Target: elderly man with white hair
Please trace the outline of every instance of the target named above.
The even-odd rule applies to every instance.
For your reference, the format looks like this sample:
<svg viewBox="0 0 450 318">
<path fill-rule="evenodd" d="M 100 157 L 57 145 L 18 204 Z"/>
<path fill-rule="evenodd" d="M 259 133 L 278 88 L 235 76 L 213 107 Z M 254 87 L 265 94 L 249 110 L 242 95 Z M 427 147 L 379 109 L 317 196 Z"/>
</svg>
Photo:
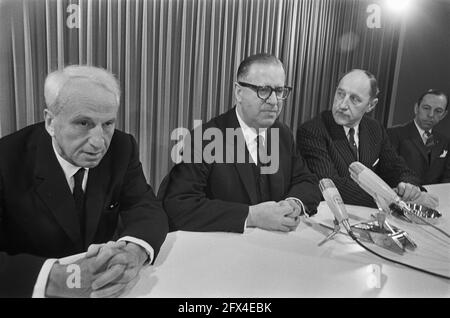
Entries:
<svg viewBox="0 0 450 318">
<path fill-rule="evenodd" d="M 135 139 L 130 135 L 115 129 L 116 117 L 120 102 L 120 89 L 117 81 L 111 73 L 103 69 L 89 66 L 70 66 L 47 75 L 45 86 L 45 99 L 47 107 L 44 111 L 44 121 L 24 128 L 0 140 L 0 297 L 113 297 L 121 295 L 133 286 L 142 267 L 153 262 L 165 238 L 168 228 L 166 215 L 144 176 Z M 57 259 L 86 251 L 72 265 L 63 264 Z"/>
</svg>

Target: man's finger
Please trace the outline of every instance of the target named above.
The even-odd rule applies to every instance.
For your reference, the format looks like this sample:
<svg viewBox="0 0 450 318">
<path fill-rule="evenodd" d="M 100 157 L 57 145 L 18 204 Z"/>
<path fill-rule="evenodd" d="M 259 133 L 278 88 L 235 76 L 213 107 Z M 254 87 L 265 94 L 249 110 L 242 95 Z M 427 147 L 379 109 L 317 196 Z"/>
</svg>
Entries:
<svg viewBox="0 0 450 318">
<path fill-rule="evenodd" d="M 108 267 L 119 264 L 126 265 L 130 265 L 128 264 L 133 263 L 133 255 L 130 255 L 130 252 L 123 251 L 125 252 L 121 252 L 115 255 L 110 259 L 108 263 Z"/>
<path fill-rule="evenodd" d="M 284 216 L 285 215 L 290 214 L 294 212 L 294 209 L 289 205 L 285 205 L 287 206 L 280 206 L 276 209 L 277 213 L 278 213 Z"/>
<path fill-rule="evenodd" d="M 119 279 L 114 282 L 118 283 L 128 283 L 134 279 L 135 277 L 139 275 L 139 269 L 135 267 L 131 268 L 127 268 L 124 272 L 120 279 Z"/>
<path fill-rule="evenodd" d="M 104 244 L 91 244 L 88 248 L 87 252 L 85 257 L 88 258 L 97 255 L 101 248 Z"/>
<path fill-rule="evenodd" d="M 405 187 L 405 191 L 404 196 L 406 200 L 409 200 L 413 198 L 413 190 L 414 190 L 412 185 L 408 185 Z"/>
<path fill-rule="evenodd" d="M 121 276 L 124 272 L 126 268 L 126 266 L 121 264 L 117 264 L 109 268 L 103 273 L 98 276 L 94 281 L 91 286 L 93 290 L 96 290 L 101 288 L 112 282 Z"/>
<path fill-rule="evenodd" d="M 127 285 L 124 289 L 122 296 L 126 297 L 127 295 L 131 290 L 138 282 L 140 277 L 139 272 Z"/>
<path fill-rule="evenodd" d="M 115 245 L 111 244 L 107 244 L 103 246 L 102 246 L 95 260 L 94 261 L 95 266 L 98 268 L 102 267 L 104 265 L 109 262 L 109 261 L 113 256 L 118 254 L 122 252 L 120 248 L 116 248 Z"/>
<path fill-rule="evenodd" d="M 281 222 L 281 224 L 286 226 L 289 227 L 296 226 L 298 225 L 298 221 L 296 219 L 289 217 L 284 217 Z"/>
<path fill-rule="evenodd" d="M 398 192 L 397 192 L 400 197 L 404 197 L 403 196 L 405 192 L 405 188 L 406 186 L 404 182 L 400 182 L 397 187 Z"/>
<path fill-rule="evenodd" d="M 278 228 L 279 231 L 284 232 L 289 232 L 290 230 L 290 228 L 286 226 L 281 224 Z"/>
<path fill-rule="evenodd" d="M 104 288 L 97 290 L 93 291 L 90 295 L 91 298 L 102 298 L 111 297 L 113 296 L 118 297 L 124 290 L 127 284 L 115 283 Z"/>
</svg>

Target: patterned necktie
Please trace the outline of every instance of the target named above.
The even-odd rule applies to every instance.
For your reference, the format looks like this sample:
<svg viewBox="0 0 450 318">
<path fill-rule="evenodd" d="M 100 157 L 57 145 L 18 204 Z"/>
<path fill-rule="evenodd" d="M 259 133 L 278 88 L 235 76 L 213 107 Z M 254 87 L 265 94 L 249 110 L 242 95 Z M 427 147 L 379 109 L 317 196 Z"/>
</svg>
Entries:
<svg viewBox="0 0 450 318">
<path fill-rule="evenodd" d="M 425 145 L 427 149 L 428 161 L 429 165 L 431 162 L 431 158 L 432 148 L 435 144 L 434 138 L 433 134 L 429 131 L 425 131 L 424 133 L 425 139 L 426 137 Z"/>
<path fill-rule="evenodd" d="M 359 157 L 358 148 L 355 141 L 354 137 L 355 131 L 353 127 L 349 129 L 348 136 L 349 136 L 348 138 L 351 150 L 352 150 L 354 157 L 357 160 L 359 160 Z"/>
<path fill-rule="evenodd" d="M 75 203 L 75 205 L 78 215 L 80 223 L 80 227 L 82 238 L 84 238 L 85 230 L 85 214 L 84 203 L 85 199 L 84 196 L 84 192 L 82 188 L 82 186 L 85 170 L 84 168 L 80 168 L 74 175 L 74 182 L 73 195 Z"/>
<path fill-rule="evenodd" d="M 433 134 L 429 131 L 425 131 L 424 133 L 426 140 L 425 145 L 426 147 L 430 147 L 434 146 L 435 143 Z"/>
</svg>

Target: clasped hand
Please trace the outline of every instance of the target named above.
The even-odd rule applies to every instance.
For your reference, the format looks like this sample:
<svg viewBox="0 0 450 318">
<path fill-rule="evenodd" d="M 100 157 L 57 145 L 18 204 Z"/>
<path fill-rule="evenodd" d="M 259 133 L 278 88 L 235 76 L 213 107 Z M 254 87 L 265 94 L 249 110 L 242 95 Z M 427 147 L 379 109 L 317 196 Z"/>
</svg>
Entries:
<svg viewBox="0 0 450 318">
<path fill-rule="evenodd" d="M 55 262 L 50 273 L 45 294 L 50 297 L 117 297 L 126 293 L 136 284 L 139 278 L 139 273 L 148 256 L 143 248 L 133 243 L 128 243 L 124 241 L 112 242 L 112 241 L 105 244 L 94 244 L 89 247 L 84 258 L 77 260 L 74 264 L 64 265 Z M 70 276 L 70 269 L 75 265 L 79 268 L 78 273 L 74 274 L 79 276 L 77 283 L 73 286 L 69 286 Z"/>
<path fill-rule="evenodd" d="M 277 202 L 273 201 L 269 201 L 254 205 L 249 207 L 249 215 L 247 221 L 247 227 L 256 227 L 268 230 L 273 230 L 285 232 L 294 231 L 300 222 L 300 217 L 301 210 L 293 200 L 288 199 Z"/>
</svg>

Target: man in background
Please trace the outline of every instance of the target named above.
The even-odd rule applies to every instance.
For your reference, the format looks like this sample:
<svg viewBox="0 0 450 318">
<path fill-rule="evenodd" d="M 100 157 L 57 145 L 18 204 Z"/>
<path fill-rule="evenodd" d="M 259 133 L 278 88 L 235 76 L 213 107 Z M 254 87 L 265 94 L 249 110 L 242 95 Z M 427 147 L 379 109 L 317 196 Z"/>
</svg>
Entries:
<svg viewBox="0 0 450 318">
<path fill-rule="evenodd" d="M 311 171 L 315 173 L 319 179 L 326 178 L 332 179 L 342 196 L 344 203 L 349 204 L 375 207 L 376 205 L 372 197 L 363 190 L 350 176 L 349 167 L 352 162 L 359 161 L 377 174 L 396 191 L 403 200 L 410 201 L 420 200 L 434 206 L 436 202 L 425 193 L 421 192 L 419 179 L 406 165 L 403 159 L 397 155 L 396 151 L 391 145 L 386 131 L 379 122 L 364 115 L 374 109 L 378 101 L 378 88 L 376 79 L 369 71 L 355 69 L 350 71 L 341 78 L 335 93 L 332 110 L 323 111 L 320 115 L 300 126 L 297 132 L 297 144 Z"/>
<path fill-rule="evenodd" d="M 84 66 L 70 66 L 48 75 L 45 82 L 45 99 L 47 107 L 44 112 L 45 122 L 29 126 L 0 140 L 0 297 L 113 297 L 121 295 L 136 283 L 140 269 L 154 260 L 167 233 L 167 219 L 151 188 L 146 182 L 139 159 L 137 144 L 131 135 L 115 130 L 116 119 L 120 101 L 120 91 L 118 83 L 112 74 L 100 68 Z M 59 262 L 59 258 L 88 250 L 87 254 L 79 258 L 70 268 Z M 119 240 L 113 242 L 117 230 Z M 123 226 L 118 229 L 119 218 Z"/>
<path fill-rule="evenodd" d="M 448 110 L 448 96 L 440 90 L 430 89 L 421 95 L 414 106 L 414 110 L 415 116 L 413 120 L 407 123 L 388 129 L 388 134 L 392 144 L 400 156 L 404 158 L 409 168 L 415 172 L 419 177 L 422 184 L 433 184 L 450 182 L 450 156 L 448 153 L 450 146 L 450 142 L 448 138 L 433 129 L 447 114 Z"/>
<path fill-rule="evenodd" d="M 292 134 L 289 128 L 277 120 L 282 108 L 284 99 L 288 97 L 290 90 L 286 85 L 286 77 L 283 65 L 279 59 L 272 55 L 264 54 L 257 54 L 246 58 L 239 66 L 235 86 L 236 106 L 199 128 L 199 134 L 203 135 L 215 132 L 222 147 L 215 148 L 215 155 L 222 153 L 216 160 L 205 159 L 195 161 L 185 153 L 192 148 L 194 156 L 199 153 L 204 154 L 210 145 L 204 140 L 199 149 L 186 141 L 182 162 L 176 165 L 162 183 L 158 197 L 162 197 L 164 207 L 169 217 L 170 230 L 244 232 L 246 226 L 286 232 L 295 230 L 299 223 L 301 214 L 311 215 L 315 213 L 320 200 L 320 193 L 317 179 L 309 171 L 300 154 L 297 152 Z M 270 149 L 271 156 L 270 167 L 267 158 Z M 240 161 L 240 156 L 246 160 Z"/>
</svg>

